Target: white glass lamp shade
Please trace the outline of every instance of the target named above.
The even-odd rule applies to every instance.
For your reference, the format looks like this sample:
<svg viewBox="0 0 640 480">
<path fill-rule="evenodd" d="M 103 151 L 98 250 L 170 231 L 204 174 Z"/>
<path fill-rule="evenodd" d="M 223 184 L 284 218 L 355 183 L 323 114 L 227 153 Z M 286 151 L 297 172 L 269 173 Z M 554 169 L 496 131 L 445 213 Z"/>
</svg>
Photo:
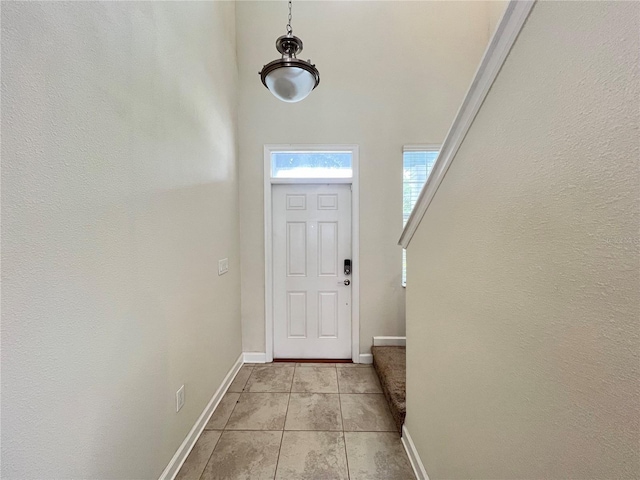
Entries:
<svg viewBox="0 0 640 480">
<path fill-rule="evenodd" d="M 294 66 L 284 66 L 275 69 L 268 73 L 265 78 L 265 83 L 267 87 L 275 97 L 285 102 L 294 103 L 302 100 L 308 96 L 317 84 L 316 79 L 310 72 L 302 68 Z"/>
</svg>

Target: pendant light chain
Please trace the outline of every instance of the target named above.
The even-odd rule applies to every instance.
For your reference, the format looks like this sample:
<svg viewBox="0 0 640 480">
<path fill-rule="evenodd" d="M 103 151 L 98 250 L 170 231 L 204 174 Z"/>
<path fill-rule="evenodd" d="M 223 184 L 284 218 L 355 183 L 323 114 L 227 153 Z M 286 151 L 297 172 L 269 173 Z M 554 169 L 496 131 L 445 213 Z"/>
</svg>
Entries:
<svg viewBox="0 0 640 480">
<path fill-rule="evenodd" d="M 288 5 L 289 10 L 288 19 L 288 23 L 286 28 L 287 32 L 287 35 L 290 36 L 292 35 L 292 29 L 291 25 L 292 15 L 292 0 L 289 0 Z"/>
<path fill-rule="evenodd" d="M 292 22 L 292 0 L 288 0 L 288 22 L 286 26 L 286 34 L 276 38 L 276 50 L 280 53 L 281 57 L 266 64 L 259 73 L 263 85 L 278 99 L 288 103 L 299 102 L 308 96 L 319 84 L 320 76 L 317 67 L 309 61 L 302 60 L 296 57 L 303 49 L 303 43 L 301 39 L 293 35 Z"/>
</svg>

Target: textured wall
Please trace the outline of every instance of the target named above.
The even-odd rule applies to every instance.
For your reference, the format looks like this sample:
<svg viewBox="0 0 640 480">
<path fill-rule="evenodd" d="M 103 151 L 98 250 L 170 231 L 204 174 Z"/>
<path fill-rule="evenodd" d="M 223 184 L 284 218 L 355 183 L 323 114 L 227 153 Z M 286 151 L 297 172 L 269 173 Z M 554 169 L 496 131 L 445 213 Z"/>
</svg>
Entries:
<svg viewBox="0 0 640 480">
<path fill-rule="evenodd" d="M 487 9 L 488 13 L 488 22 L 489 36 L 492 37 L 496 29 L 509 2 L 509 0 L 491 0 L 486 2 Z"/>
<path fill-rule="evenodd" d="M 632 2 L 538 2 L 408 248 L 407 335 L 407 425 L 431 479 L 494 478 L 613 479 L 640 478 L 640 359 L 640 239 L 639 117 L 640 79 L 638 63 L 640 4 Z"/>
<path fill-rule="evenodd" d="M 235 21 L 233 3 L 211 2 L 2 2 L 2 478 L 50 478 L 151 479 L 159 476 L 241 351 L 237 206 Z M 186 406 L 175 413 L 175 391 L 186 384 Z M 217 259 L 229 256 L 230 273 L 217 277 Z"/>
<path fill-rule="evenodd" d="M 405 335 L 405 297 L 401 282 L 401 249 L 396 245 L 402 226 L 402 145 L 412 143 L 440 143 L 444 137 L 482 56 L 488 40 L 488 6 L 483 2 L 297 2 L 293 8 L 293 32 L 304 40 L 303 59 L 311 58 L 320 70 L 321 84 L 304 102 L 289 104 L 278 101 L 263 87 L 257 74 L 264 64 L 276 58 L 275 39 L 284 33 L 287 12 L 285 3 L 248 1 L 237 4 L 238 52 L 241 92 L 239 108 L 240 159 L 243 349 L 262 353 L 265 349 L 264 311 L 263 145 L 277 143 L 360 144 L 360 288 L 361 352 L 369 352 L 373 335 Z"/>
</svg>

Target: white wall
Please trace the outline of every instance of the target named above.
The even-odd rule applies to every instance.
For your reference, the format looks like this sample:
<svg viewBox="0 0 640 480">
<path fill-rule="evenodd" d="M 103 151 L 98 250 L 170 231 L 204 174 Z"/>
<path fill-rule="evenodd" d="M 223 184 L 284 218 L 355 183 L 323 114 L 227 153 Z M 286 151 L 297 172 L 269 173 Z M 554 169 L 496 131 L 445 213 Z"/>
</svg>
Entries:
<svg viewBox="0 0 640 480">
<path fill-rule="evenodd" d="M 622 479 L 640 477 L 640 336 L 640 174 L 640 76 L 638 63 L 640 4 L 631 2 L 538 2 L 408 248 L 407 327 L 407 425 L 431 480 L 470 478 Z"/>
<path fill-rule="evenodd" d="M 236 145 L 236 83 L 234 3 L 216 2 L 2 2 L 2 478 L 74 478 L 157 479 L 241 352 Z M 175 413 L 175 391 L 186 384 L 186 406 Z M 217 259 L 229 256 L 230 273 L 217 277 Z"/>
<path fill-rule="evenodd" d="M 301 58 L 310 59 L 319 67 L 321 78 L 320 86 L 302 103 L 288 104 L 278 101 L 263 87 L 257 74 L 261 67 L 278 56 L 274 46 L 275 39 L 285 33 L 287 10 L 285 3 L 246 1 L 237 4 L 238 55 L 240 78 L 240 162 L 243 350 L 261 352 L 265 351 L 264 308 L 263 152 L 263 145 L 279 143 L 336 144 L 358 144 L 360 148 L 360 192 L 361 352 L 369 352 L 372 335 L 404 335 L 404 290 L 401 286 L 401 249 L 396 245 L 402 226 L 402 145 L 413 143 L 438 143 L 442 141 L 468 86 L 489 39 L 489 9 L 484 2 L 300 2 L 293 4 L 293 30 L 305 43 Z"/>
<path fill-rule="evenodd" d="M 486 2 L 488 13 L 488 20 L 489 18 L 488 26 L 489 36 L 492 37 L 500 21 L 509 2 L 508 0 L 491 0 Z"/>
</svg>

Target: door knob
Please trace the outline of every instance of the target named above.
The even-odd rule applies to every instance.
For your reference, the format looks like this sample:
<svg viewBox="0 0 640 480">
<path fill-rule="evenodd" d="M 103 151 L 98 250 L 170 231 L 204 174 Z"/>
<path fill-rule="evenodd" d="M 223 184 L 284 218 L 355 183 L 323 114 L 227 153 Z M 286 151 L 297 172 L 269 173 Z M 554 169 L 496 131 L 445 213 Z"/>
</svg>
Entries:
<svg viewBox="0 0 640 480">
<path fill-rule="evenodd" d="M 349 286 L 351 282 L 350 281 L 349 279 L 346 279 L 342 282 L 338 282 L 338 285 L 342 285 Z"/>
</svg>

